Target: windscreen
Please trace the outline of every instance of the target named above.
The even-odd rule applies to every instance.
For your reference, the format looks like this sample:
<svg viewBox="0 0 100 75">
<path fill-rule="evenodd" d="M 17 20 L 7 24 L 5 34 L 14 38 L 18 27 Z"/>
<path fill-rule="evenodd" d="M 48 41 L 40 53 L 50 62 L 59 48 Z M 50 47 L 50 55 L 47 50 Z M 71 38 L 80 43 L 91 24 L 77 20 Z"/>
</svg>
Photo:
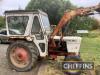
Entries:
<svg viewBox="0 0 100 75">
<path fill-rule="evenodd" d="M 28 16 L 8 16 L 7 19 L 8 26 L 9 32 L 9 34 L 14 35 L 24 35 L 26 28 L 29 18 Z"/>
<path fill-rule="evenodd" d="M 47 34 L 50 34 L 51 32 L 50 24 L 47 16 L 42 15 L 41 19 L 42 18 L 43 25 L 45 29 Z"/>
<path fill-rule="evenodd" d="M 46 30 L 50 30 L 50 24 L 47 16 L 42 15 L 42 18 L 41 16 L 43 24 Z"/>
</svg>

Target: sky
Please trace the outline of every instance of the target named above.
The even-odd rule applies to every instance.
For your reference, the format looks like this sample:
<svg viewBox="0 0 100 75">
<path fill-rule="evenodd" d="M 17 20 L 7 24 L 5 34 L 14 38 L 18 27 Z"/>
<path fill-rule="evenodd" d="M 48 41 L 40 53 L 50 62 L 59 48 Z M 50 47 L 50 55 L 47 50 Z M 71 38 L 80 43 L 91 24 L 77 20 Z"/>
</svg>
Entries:
<svg viewBox="0 0 100 75">
<path fill-rule="evenodd" d="M 86 7 L 98 5 L 100 2 L 100 0 L 70 0 L 72 4 L 77 6 L 80 7 Z M 97 14 L 90 16 L 93 17 L 99 21 L 100 21 L 100 14 Z"/>
<path fill-rule="evenodd" d="M 100 4 L 100 0 L 70 0 L 72 4 L 73 4 L 79 7 L 85 7 L 97 5 L 99 2 Z"/>
<path fill-rule="evenodd" d="M 0 0 L 0 15 L 3 15 L 3 12 L 6 10 L 15 10 L 21 8 L 21 9 L 25 9 L 25 8 L 30 0 Z M 100 0 L 70 0 L 72 4 L 73 4 L 79 7 L 83 7 L 92 6 L 97 4 L 100 3 Z"/>
<path fill-rule="evenodd" d="M 3 15 L 3 12 L 6 10 L 16 10 L 20 8 L 22 9 L 26 9 L 25 8 L 30 0 L 0 0 L 0 15 Z"/>
</svg>

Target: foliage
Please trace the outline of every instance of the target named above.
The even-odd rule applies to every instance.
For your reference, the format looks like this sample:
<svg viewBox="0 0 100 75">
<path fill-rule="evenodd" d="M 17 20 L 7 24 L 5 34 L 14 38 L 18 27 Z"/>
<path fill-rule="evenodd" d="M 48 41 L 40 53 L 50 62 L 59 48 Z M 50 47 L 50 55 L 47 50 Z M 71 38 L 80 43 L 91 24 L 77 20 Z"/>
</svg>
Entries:
<svg viewBox="0 0 100 75">
<path fill-rule="evenodd" d="M 64 12 L 65 11 L 68 9 L 68 10 L 74 8 L 75 8 L 69 1 L 61 0 L 31 0 L 27 7 L 25 8 L 29 10 L 30 9 L 38 9 L 42 10 L 47 13 L 51 24 L 57 25 L 60 19 Z"/>
<path fill-rule="evenodd" d="M 84 17 L 80 16 L 82 17 L 78 16 L 71 21 L 70 22 L 68 26 L 66 26 L 66 29 L 68 27 L 68 31 L 67 29 L 68 34 L 71 34 L 76 33 L 76 30 L 90 30 L 97 29 L 93 27 L 99 24 L 98 23 L 95 19 L 94 19 L 90 17 L 86 16 L 82 16 Z"/>
<path fill-rule="evenodd" d="M 27 7 L 25 8 L 29 10 L 30 9 L 38 9 L 42 10 L 47 13 L 51 24 L 56 25 L 57 25 L 59 21 L 61 18 L 61 17 L 64 13 L 64 11 L 68 11 L 72 9 L 75 9 L 76 7 L 77 6 L 73 6 L 70 2 L 69 0 L 65 1 L 67 0 L 31 0 Z M 76 32 L 76 30 L 82 30 L 80 29 L 85 30 L 89 30 L 96 29 L 98 24 L 96 20 L 91 18 L 87 16 L 81 17 L 77 16 L 79 17 L 76 17 L 72 20 L 70 21 L 69 25 L 67 24 L 64 28 L 65 36 L 68 31 L 68 34 L 72 34 Z"/>
<path fill-rule="evenodd" d="M 95 38 L 100 36 L 100 30 L 98 28 L 97 30 L 93 30 L 89 32 L 88 37 L 91 38 Z"/>
<path fill-rule="evenodd" d="M 0 16 L 0 28 L 4 27 L 5 23 L 4 17 Z"/>
</svg>

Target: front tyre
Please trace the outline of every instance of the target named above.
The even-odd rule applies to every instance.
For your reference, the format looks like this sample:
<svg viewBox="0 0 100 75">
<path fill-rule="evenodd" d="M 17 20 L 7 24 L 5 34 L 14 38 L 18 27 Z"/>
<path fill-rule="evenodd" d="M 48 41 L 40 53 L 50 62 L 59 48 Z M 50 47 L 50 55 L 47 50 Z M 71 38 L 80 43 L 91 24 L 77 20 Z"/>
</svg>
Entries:
<svg viewBox="0 0 100 75">
<path fill-rule="evenodd" d="M 11 67 L 17 71 L 21 71 L 19 72 L 31 70 L 33 66 L 34 67 L 35 66 L 38 58 L 39 54 L 38 50 L 34 43 L 30 42 L 32 43 L 30 43 L 23 41 L 18 41 L 14 43 L 9 46 L 7 50 L 7 56 L 8 62 Z"/>
<path fill-rule="evenodd" d="M 69 62 L 75 62 L 78 63 L 76 62 L 82 61 L 80 57 L 81 56 L 65 56 L 65 57 L 64 61 Z M 81 71 L 79 70 L 69 70 L 65 72 L 69 75 L 80 75 L 81 73 Z"/>
</svg>

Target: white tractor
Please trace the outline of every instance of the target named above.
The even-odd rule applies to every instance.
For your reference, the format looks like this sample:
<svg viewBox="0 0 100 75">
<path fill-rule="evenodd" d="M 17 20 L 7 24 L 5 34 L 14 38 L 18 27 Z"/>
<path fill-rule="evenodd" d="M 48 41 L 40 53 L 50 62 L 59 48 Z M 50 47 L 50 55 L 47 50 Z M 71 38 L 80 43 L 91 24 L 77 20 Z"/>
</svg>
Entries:
<svg viewBox="0 0 100 75">
<path fill-rule="evenodd" d="M 50 31 L 52 30 L 48 19 L 48 15 L 44 12 L 39 10 L 33 10 L 29 11 L 25 10 L 21 10 L 7 11 L 5 12 L 6 22 L 7 36 L 11 42 L 7 50 L 7 58 L 10 66 L 14 69 L 18 71 L 27 71 L 34 67 L 36 63 L 39 58 L 43 58 L 50 57 L 54 59 L 58 56 L 66 56 L 66 60 L 70 61 L 71 60 L 80 61 L 79 52 L 81 41 L 81 37 L 73 36 L 58 36 L 57 34 L 65 24 L 66 23 L 70 20 L 75 16 L 80 15 L 78 16 L 91 12 L 91 9 L 87 8 L 80 8 L 82 9 L 73 10 L 69 12 L 66 12 L 63 17 L 60 21 L 57 26 L 54 30 L 55 31 Z M 11 30 L 14 30 L 19 32 L 21 34 L 16 34 L 9 31 Z M 93 8 L 94 10 L 98 8 Z M 70 56 L 70 60 L 69 58 Z"/>
</svg>

